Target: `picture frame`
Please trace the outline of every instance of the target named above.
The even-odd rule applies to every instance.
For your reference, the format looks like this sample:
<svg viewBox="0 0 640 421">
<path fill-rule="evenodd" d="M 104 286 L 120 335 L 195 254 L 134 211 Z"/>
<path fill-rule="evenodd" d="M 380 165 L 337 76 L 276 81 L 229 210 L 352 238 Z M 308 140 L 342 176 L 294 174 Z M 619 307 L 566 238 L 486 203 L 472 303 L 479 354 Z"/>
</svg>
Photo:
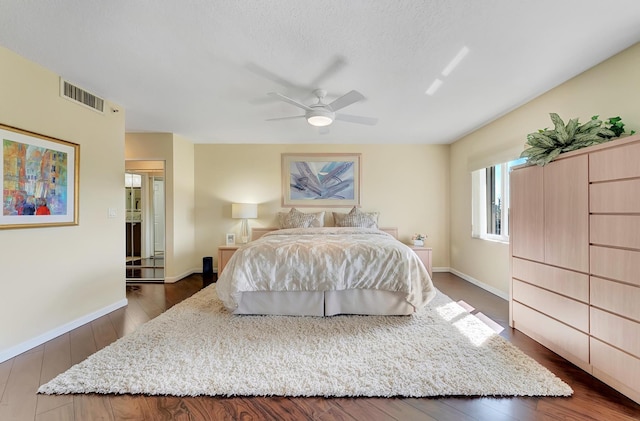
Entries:
<svg viewBox="0 0 640 421">
<path fill-rule="evenodd" d="M 360 206 L 361 154 L 357 153 L 305 153 L 299 154 L 283 153 L 281 167 L 282 175 L 282 207 L 347 207 Z"/>
<path fill-rule="evenodd" d="M 0 229 L 28 228 L 78 225 L 79 183 L 79 156 L 80 148 L 78 144 L 17 128 L 0 124 L 0 137 L 2 141 L 2 171 L 0 175 L 0 183 L 3 187 L 3 203 L 0 218 Z"/>
<path fill-rule="evenodd" d="M 225 236 L 226 245 L 228 246 L 232 246 L 235 245 L 235 234 L 233 233 L 227 233 Z"/>
</svg>

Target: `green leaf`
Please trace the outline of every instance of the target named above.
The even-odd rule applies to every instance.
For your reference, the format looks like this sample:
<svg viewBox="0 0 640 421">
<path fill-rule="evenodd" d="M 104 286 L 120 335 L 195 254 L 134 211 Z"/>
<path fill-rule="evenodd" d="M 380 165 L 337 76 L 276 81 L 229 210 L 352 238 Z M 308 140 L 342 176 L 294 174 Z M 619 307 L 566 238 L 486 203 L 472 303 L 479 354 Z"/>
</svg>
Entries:
<svg viewBox="0 0 640 421">
<path fill-rule="evenodd" d="M 556 148 L 548 154 L 546 158 L 544 159 L 545 165 L 552 161 L 554 159 L 562 152 L 562 148 Z"/>
<path fill-rule="evenodd" d="M 568 141 L 568 136 L 567 131 L 565 127 L 564 121 L 560 118 L 558 114 L 554 113 L 550 113 L 551 120 L 554 124 L 556 133 L 557 133 L 557 138 L 560 143 L 564 144 Z"/>
<path fill-rule="evenodd" d="M 601 127 L 599 126 L 603 123 L 599 120 L 593 118 L 586 123 L 578 127 L 577 132 L 580 133 L 586 132 L 594 128 Z"/>
<path fill-rule="evenodd" d="M 579 122 L 578 118 L 576 118 L 570 120 L 566 127 L 567 135 L 568 137 L 568 141 L 571 141 L 574 137 L 577 131 L 578 125 L 579 127 Z"/>
<path fill-rule="evenodd" d="M 527 135 L 528 139 L 527 143 L 533 146 L 538 146 L 553 147 L 555 144 L 554 140 L 548 136 L 542 133 L 531 133 Z"/>
</svg>

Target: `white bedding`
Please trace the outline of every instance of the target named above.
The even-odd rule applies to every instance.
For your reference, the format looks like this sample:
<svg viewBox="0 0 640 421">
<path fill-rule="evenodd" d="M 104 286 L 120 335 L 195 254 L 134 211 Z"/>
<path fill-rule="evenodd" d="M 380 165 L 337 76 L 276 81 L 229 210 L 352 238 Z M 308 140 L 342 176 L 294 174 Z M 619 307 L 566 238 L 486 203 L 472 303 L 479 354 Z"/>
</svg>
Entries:
<svg viewBox="0 0 640 421">
<path fill-rule="evenodd" d="M 227 264 L 217 283 L 218 295 L 228 309 L 233 312 L 237 307 L 244 292 L 261 291 L 311 291 L 380 290 L 403 294 L 405 300 L 417 309 L 425 305 L 435 296 L 436 292 L 428 273 L 420 260 L 411 249 L 388 234 L 376 229 L 324 227 L 320 228 L 284 229 L 271 232 L 239 248 Z"/>
</svg>

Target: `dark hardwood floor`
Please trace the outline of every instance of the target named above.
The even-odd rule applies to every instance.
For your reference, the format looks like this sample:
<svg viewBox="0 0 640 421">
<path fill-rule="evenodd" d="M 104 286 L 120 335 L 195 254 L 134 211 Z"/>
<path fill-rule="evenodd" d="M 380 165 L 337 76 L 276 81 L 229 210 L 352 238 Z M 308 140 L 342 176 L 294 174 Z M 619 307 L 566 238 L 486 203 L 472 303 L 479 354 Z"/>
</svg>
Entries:
<svg viewBox="0 0 640 421">
<path fill-rule="evenodd" d="M 39 386 L 96 351 L 106 346 L 201 289 L 204 282 L 200 275 L 193 275 L 173 284 L 152 284 L 126 285 L 129 305 L 0 364 L 0 420 L 303 420 L 585 420 L 640 420 L 640 406 L 517 331 L 508 328 L 508 304 L 503 300 L 451 274 L 435 273 L 434 278 L 435 286 L 455 300 L 463 300 L 504 327 L 503 336 L 571 385 L 575 392 L 571 398 L 544 398 L 456 397 L 415 399 L 347 398 L 217 397 L 189 397 L 122 395 L 73 395 L 53 396 L 39 395 L 35 392 Z"/>
</svg>

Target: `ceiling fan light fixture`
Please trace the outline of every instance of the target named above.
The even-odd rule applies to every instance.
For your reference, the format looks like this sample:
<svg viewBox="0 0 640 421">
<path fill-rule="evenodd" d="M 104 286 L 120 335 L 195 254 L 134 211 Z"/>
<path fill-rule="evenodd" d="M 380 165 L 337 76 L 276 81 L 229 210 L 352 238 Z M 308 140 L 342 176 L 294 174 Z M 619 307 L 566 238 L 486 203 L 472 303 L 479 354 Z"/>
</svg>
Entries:
<svg viewBox="0 0 640 421">
<path fill-rule="evenodd" d="M 313 126 L 318 127 L 322 127 L 330 125 L 333 121 L 335 116 L 333 112 L 331 112 L 324 110 L 315 110 L 307 112 L 306 117 L 308 123 Z"/>
</svg>

